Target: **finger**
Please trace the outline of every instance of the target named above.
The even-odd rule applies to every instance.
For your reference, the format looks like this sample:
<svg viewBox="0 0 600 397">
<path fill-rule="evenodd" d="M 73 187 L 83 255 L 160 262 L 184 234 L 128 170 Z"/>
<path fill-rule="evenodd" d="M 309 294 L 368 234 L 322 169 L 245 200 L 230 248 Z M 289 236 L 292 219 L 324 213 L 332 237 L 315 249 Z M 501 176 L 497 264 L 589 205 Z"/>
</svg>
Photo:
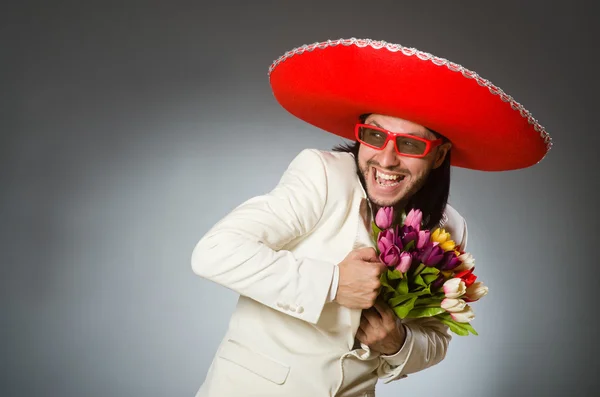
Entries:
<svg viewBox="0 0 600 397">
<path fill-rule="evenodd" d="M 396 322 L 395 317 L 395 313 L 393 316 L 386 312 L 382 313 L 378 312 L 378 316 L 380 316 L 381 326 L 386 329 L 389 329 L 395 326 Z"/>
<path fill-rule="evenodd" d="M 367 309 L 369 310 L 363 311 L 363 315 L 364 317 L 372 328 L 377 328 L 381 327 L 382 321 L 382 320 L 380 316 L 376 311 L 372 309 Z"/>
<path fill-rule="evenodd" d="M 374 306 L 373 306 L 383 320 L 389 321 L 394 318 L 393 317 L 395 314 L 388 305 L 384 302 L 378 299 L 374 304 Z"/>
<path fill-rule="evenodd" d="M 364 332 L 366 333 L 371 326 L 367 318 L 363 316 L 360 321 L 359 328 L 360 329 Z"/>
<path fill-rule="evenodd" d="M 368 313 L 375 319 L 379 320 L 382 318 L 380 313 L 375 306 L 370 307 L 372 308 L 367 309 L 367 313 Z M 377 302 L 373 303 L 376 304 L 376 303 Z"/>
<path fill-rule="evenodd" d="M 355 334 L 356 339 L 362 343 L 367 344 L 367 338 L 365 333 L 360 329 L 358 329 L 356 335 Z"/>
</svg>

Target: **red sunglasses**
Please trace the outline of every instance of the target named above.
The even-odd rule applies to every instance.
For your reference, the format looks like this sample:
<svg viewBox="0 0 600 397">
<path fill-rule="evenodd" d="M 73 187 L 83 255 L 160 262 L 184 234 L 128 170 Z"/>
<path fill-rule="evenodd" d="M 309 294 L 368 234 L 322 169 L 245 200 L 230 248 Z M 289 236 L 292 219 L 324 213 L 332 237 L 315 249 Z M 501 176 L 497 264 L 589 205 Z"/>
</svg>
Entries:
<svg viewBox="0 0 600 397">
<path fill-rule="evenodd" d="M 396 133 L 371 125 L 363 124 L 357 124 L 355 128 L 356 139 L 362 144 L 375 149 L 381 150 L 386 147 L 387 143 L 391 140 L 394 142 L 394 146 L 397 153 L 404 156 L 419 158 L 425 157 L 432 149 L 443 143 L 443 139 L 430 140 L 412 135 L 408 134 Z"/>
</svg>

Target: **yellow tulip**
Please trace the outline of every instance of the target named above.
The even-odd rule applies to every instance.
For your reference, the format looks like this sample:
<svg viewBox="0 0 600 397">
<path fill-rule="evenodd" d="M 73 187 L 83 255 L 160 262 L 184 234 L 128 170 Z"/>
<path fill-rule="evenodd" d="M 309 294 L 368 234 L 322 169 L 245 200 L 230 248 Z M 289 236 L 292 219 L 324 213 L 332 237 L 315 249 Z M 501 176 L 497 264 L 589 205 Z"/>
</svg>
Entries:
<svg viewBox="0 0 600 397">
<path fill-rule="evenodd" d="M 431 241 L 439 243 L 440 247 L 445 251 L 451 251 L 455 249 L 456 245 L 454 241 L 450 239 L 451 235 L 443 229 L 437 228 L 431 235 Z"/>
<path fill-rule="evenodd" d="M 455 242 L 452 240 L 447 240 L 447 241 L 439 245 L 445 251 L 453 251 L 455 247 Z"/>
<path fill-rule="evenodd" d="M 431 234 L 431 240 L 434 242 L 444 243 L 450 236 L 450 234 L 443 229 L 441 228 L 436 228 Z"/>
</svg>

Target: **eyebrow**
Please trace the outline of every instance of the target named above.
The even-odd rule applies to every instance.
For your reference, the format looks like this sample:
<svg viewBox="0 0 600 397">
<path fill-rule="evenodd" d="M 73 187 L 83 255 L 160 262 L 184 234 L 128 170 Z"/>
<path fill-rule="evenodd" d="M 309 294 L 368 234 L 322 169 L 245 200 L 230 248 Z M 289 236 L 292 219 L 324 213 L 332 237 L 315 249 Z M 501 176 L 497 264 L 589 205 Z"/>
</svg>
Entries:
<svg viewBox="0 0 600 397">
<path fill-rule="evenodd" d="M 414 135 L 421 138 L 430 139 L 425 136 L 423 135 L 426 135 L 420 132 L 410 132 L 405 134 L 410 135 Z M 372 123 L 370 124 L 374 124 L 377 127 L 382 129 L 387 130 L 374 120 L 370 120 L 367 124 Z"/>
<path fill-rule="evenodd" d="M 370 123 L 371 123 L 378 127 L 382 129 L 386 129 L 380 125 L 380 124 L 373 120 L 371 120 Z"/>
</svg>

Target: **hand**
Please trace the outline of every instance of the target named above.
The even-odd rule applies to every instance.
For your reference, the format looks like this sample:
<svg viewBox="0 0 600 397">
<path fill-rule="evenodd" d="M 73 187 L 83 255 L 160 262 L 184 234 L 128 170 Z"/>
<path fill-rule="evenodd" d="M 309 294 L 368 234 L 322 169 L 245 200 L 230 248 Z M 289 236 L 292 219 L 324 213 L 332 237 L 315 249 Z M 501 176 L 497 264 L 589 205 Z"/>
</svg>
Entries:
<svg viewBox="0 0 600 397">
<path fill-rule="evenodd" d="M 341 305 L 351 309 L 366 309 L 373 306 L 379 292 L 380 285 L 380 275 L 387 267 L 378 259 L 375 249 L 371 248 L 362 248 L 350 252 L 344 260 L 338 265 L 339 269 L 339 278 L 335 301 Z"/>
<path fill-rule="evenodd" d="M 373 350 L 386 355 L 392 355 L 398 352 L 403 345 L 406 337 L 404 326 L 398 321 L 396 315 L 388 305 L 379 299 L 372 308 L 363 311 L 359 328 L 355 337 L 362 343 L 368 346 Z"/>
</svg>

